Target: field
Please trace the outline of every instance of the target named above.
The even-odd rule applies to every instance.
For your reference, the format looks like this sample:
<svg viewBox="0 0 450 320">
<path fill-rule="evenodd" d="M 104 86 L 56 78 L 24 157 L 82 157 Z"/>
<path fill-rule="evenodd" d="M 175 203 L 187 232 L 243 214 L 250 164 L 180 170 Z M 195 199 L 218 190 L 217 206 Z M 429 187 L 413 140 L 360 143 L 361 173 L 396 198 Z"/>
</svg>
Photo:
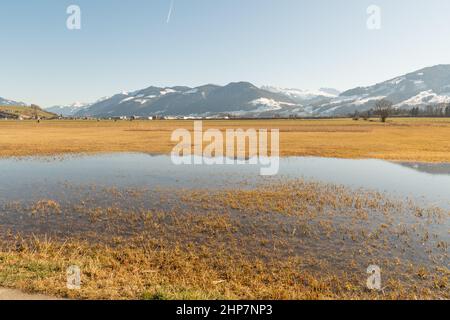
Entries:
<svg viewBox="0 0 450 320">
<path fill-rule="evenodd" d="M 69 180 L 48 192 L 46 179 L 33 186 L 33 192 L 43 189 L 46 198 L 0 198 L 0 287 L 13 288 L 28 292 L 73 299 L 449 299 L 448 231 L 449 211 L 433 205 L 416 204 L 410 199 L 397 199 L 387 194 L 363 189 L 353 190 L 342 186 L 298 179 L 279 178 L 250 188 L 246 183 L 212 191 L 203 186 L 188 188 L 162 188 L 118 187 L 114 185 L 78 185 Z M 346 158 L 370 158 L 432 162 L 450 162 L 450 119 L 390 119 L 384 124 L 374 119 L 370 121 L 345 119 L 327 120 L 255 120 L 203 121 L 204 128 L 280 129 L 280 152 L 282 156 L 316 156 Z M 134 152 L 169 154 L 175 143 L 170 141 L 172 131 L 179 128 L 193 129 L 193 121 L 70 121 L 66 120 L 22 121 L 0 120 L 0 157 L 53 156 L 84 153 Z M 382 268 L 383 286 L 381 291 L 367 290 L 367 265 L 378 264 Z M 80 266 L 82 273 L 81 290 L 69 290 L 66 286 L 66 269 L 72 265 Z"/>
<path fill-rule="evenodd" d="M 280 152 L 282 156 L 316 156 L 346 158 L 370 158 L 430 162 L 450 162 L 450 119 L 438 118 L 434 119 L 390 119 L 384 124 L 375 119 L 370 121 L 345 119 L 327 120 L 304 120 L 204 121 L 204 128 L 215 128 L 222 129 L 231 128 L 280 129 Z M 169 153 L 175 144 L 169 140 L 172 132 L 176 128 L 186 128 L 192 130 L 193 125 L 192 121 L 61 121 L 57 120 L 36 122 L 32 121 L 0 121 L 0 156 L 58 155 L 68 153 L 131 152 Z"/>
<path fill-rule="evenodd" d="M 449 217 L 448 212 L 435 208 L 422 208 L 372 192 L 355 193 L 342 187 L 298 180 L 267 185 L 251 190 L 241 190 L 237 187 L 229 190 L 156 190 L 66 186 L 62 191 L 76 196 L 69 201 L 42 200 L 30 203 L 25 201 L 6 204 L 0 213 L 2 222 L 13 216 L 20 219 L 22 232 L 17 232 L 13 226 L 1 226 L 5 231 L 0 238 L 0 286 L 62 297 L 81 299 L 449 299 L 448 243 L 444 234 L 435 234 L 437 228 L 444 227 Z M 383 277 L 383 291 L 371 291 L 366 288 L 367 267 L 372 264 L 380 265 Z M 78 265 L 82 271 L 82 285 L 80 290 L 67 290 L 65 270 L 71 265 Z"/>
</svg>

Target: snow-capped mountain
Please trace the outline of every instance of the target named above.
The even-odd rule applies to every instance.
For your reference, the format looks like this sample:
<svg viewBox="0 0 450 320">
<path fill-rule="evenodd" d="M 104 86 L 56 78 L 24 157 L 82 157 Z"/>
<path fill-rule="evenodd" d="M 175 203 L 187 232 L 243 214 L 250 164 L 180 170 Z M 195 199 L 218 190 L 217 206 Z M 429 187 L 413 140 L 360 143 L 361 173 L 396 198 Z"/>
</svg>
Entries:
<svg viewBox="0 0 450 320">
<path fill-rule="evenodd" d="M 259 88 L 248 82 L 237 82 L 222 86 L 210 84 L 193 88 L 184 86 L 170 87 L 149 87 L 145 89 L 132 92 L 123 92 L 90 104 L 68 109 L 68 115 L 103 117 L 126 116 L 207 116 L 232 115 L 244 117 L 303 116 L 325 116 L 348 115 L 357 111 L 362 112 L 373 108 L 376 102 L 381 99 L 387 99 L 393 102 L 395 108 L 404 109 L 410 109 L 414 107 L 424 108 L 429 104 L 450 103 L 450 65 L 439 65 L 432 67 L 426 68 L 367 87 L 358 87 L 341 93 L 334 89 L 324 88 L 317 90 L 286 89 L 267 86 Z M 51 108 L 47 110 L 60 114 L 60 110 Z"/>
<path fill-rule="evenodd" d="M 23 102 L 19 102 L 11 100 L 10 100 L 0 97 L 0 106 L 27 106 L 29 105 Z"/>
<path fill-rule="evenodd" d="M 270 86 L 262 86 L 261 89 L 276 93 L 282 94 L 286 96 L 300 104 L 305 105 L 310 105 L 310 104 L 330 101 L 332 98 L 336 98 L 340 93 L 338 90 L 330 88 L 321 88 L 317 90 L 306 90 L 290 88 L 282 88 Z"/>
<path fill-rule="evenodd" d="M 92 104 L 88 103 L 83 103 L 77 102 L 70 105 L 60 106 L 53 106 L 45 109 L 47 111 L 60 115 L 67 117 L 73 116 L 74 115 L 78 112 L 85 108 L 87 108 Z"/>
<path fill-rule="evenodd" d="M 254 116 L 268 116 L 278 114 L 303 113 L 303 107 L 294 100 L 286 95 L 261 89 L 248 82 L 236 82 L 225 86 L 211 85 L 211 84 L 193 88 L 182 86 L 161 88 L 157 87 L 150 87 L 130 93 L 124 92 L 115 95 L 105 100 L 96 103 L 78 112 L 77 116 L 111 117 L 116 116 L 148 116 L 152 115 L 169 116 L 215 116 L 219 115 Z"/>
<path fill-rule="evenodd" d="M 383 99 L 387 99 L 393 102 L 395 108 L 406 109 L 410 109 L 414 107 L 424 108 L 428 105 L 434 105 L 442 103 L 450 103 L 450 65 L 438 65 L 432 67 L 426 68 L 368 87 L 360 87 L 349 90 L 342 93 L 337 97 L 325 103 L 314 104 L 313 109 L 315 114 L 326 115 L 343 115 L 352 113 L 356 111 L 365 111 L 373 107 L 378 100 Z"/>
</svg>

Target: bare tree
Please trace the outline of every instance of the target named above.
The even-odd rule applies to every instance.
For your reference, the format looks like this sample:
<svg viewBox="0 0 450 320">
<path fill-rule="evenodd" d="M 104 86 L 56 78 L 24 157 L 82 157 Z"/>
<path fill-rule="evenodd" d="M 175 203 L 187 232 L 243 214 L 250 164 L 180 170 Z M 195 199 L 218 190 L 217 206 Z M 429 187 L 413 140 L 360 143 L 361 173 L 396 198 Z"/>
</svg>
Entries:
<svg viewBox="0 0 450 320">
<path fill-rule="evenodd" d="M 390 115 L 392 112 L 393 107 L 393 103 L 391 101 L 384 99 L 377 101 L 375 105 L 375 109 L 376 113 L 380 116 L 380 120 L 383 122 L 386 122 L 386 120 Z"/>
<path fill-rule="evenodd" d="M 31 107 L 32 111 L 32 115 L 35 120 L 38 120 L 38 112 L 40 109 L 40 107 L 34 104 L 32 104 Z"/>
</svg>

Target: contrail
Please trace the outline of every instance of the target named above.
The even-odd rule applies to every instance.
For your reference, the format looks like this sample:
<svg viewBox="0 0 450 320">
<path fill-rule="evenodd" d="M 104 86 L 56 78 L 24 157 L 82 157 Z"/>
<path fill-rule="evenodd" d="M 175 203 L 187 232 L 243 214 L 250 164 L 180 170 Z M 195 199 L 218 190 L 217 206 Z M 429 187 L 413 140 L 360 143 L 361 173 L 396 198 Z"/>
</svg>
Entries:
<svg viewBox="0 0 450 320">
<path fill-rule="evenodd" d="M 170 23 L 171 16 L 173 11 L 174 5 L 174 0 L 172 0 L 171 3 L 169 11 L 167 18 L 167 22 L 166 22 L 167 24 Z"/>
</svg>

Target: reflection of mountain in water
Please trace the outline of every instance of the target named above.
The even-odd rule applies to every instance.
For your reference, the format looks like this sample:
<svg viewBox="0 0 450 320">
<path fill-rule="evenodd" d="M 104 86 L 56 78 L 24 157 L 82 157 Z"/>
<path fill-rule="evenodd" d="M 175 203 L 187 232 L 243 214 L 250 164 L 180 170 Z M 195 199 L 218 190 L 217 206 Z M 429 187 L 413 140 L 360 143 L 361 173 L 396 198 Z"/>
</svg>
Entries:
<svg viewBox="0 0 450 320">
<path fill-rule="evenodd" d="M 398 163 L 401 165 L 415 170 L 421 172 L 438 175 L 450 175 L 450 163 Z"/>
</svg>

